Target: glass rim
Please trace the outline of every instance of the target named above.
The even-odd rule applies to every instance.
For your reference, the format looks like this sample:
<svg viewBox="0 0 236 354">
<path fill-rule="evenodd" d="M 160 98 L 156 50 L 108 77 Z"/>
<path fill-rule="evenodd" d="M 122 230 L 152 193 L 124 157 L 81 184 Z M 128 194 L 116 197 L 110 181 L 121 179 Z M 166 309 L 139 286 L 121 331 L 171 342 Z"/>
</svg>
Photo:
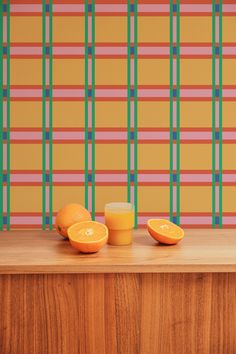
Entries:
<svg viewBox="0 0 236 354">
<path fill-rule="evenodd" d="M 106 203 L 105 206 L 105 210 L 132 210 L 134 209 L 134 205 L 132 203 L 128 202 L 109 202 L 111 203 Z"/>
</svg>

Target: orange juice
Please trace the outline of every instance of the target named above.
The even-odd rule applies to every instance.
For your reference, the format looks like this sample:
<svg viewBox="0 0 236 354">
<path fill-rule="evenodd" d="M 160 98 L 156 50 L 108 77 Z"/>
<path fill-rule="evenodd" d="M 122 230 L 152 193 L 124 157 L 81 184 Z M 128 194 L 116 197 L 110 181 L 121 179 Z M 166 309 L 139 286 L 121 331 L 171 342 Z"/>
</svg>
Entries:
<svg viewBox="0 0 236 354">
<path fill-rule="evenodd" d="M 105 223 L 109 230 L 108 243 L 112 245 L 127 245 L 132 243 L 132 230 L 134 226 L 134 208 L 132 204 L 123 202 L 119 203 L 110 203 L 105 205 Z"/>
</svg>

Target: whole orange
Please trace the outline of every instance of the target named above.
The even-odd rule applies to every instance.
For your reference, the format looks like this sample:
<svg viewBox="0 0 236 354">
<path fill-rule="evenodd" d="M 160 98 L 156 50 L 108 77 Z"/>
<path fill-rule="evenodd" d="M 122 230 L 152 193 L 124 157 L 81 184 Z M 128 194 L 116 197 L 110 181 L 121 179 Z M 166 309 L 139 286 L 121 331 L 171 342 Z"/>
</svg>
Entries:
<svg viewBox="0 0 236 354">
<path fill-rule="evenodd" d="M 73 224 L 78 222 L 87 221 L 91 220 L 91 215 L 88 210 L 83 207 L 82 205 L 74 203 L 72 203 L 66 205 L 58 211 L 56 218 L 55 225 L 57 230 L 59 234 L 66 238 L 68 238 L 67 229 Z"/>
</svg>

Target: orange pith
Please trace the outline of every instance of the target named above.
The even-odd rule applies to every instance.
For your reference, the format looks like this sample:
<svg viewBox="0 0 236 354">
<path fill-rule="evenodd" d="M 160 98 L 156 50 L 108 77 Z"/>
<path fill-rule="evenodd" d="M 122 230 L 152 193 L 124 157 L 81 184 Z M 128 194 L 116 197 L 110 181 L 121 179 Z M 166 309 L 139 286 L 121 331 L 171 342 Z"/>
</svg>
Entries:
<svg viewBox="0 0 236 354">
<path fill-rule="evenodd" d="M 184 230 L 177 225 L 167 220 L 161 219 L 149 219 L 147 223 L 148 229 L 149 234 L 156 240 L 162 243 L 167 244 L 175 244 L 179 242 L 184 236 Z"/>
<path fill-rule="evenodd" d="M 96 252 L 106 244 L 108 239 L 108 230 L 105 224 L 93 221 L 86 221 L 84 222 L 80 222 L 73 225 L 68 229 L 68 235 L 72 246 L 82 252 L 87 253 L 91 253 Z"/>
</svg>

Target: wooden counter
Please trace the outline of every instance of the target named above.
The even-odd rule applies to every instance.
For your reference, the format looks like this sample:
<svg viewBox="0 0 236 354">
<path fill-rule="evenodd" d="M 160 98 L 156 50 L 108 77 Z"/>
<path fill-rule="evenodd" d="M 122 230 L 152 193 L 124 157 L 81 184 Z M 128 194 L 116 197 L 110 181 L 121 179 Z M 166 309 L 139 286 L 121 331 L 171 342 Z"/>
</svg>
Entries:
<svg viewBox="0 0 236 354">
<path fill-rule="evenodd" d="M 133 245 L 116 247 L 107 245 L 97 254 L 86 255 L 80 254 L 53 232 L 27 231 L 1 232 L 0 237 L 0 354 L 7 354 L 129 354 L 236 354 L 236 230 L 186 230 L 186 238 L 176 246 L 165 246 L 157 244 L 143 229 L 135 232 Z"/>
</svg>

